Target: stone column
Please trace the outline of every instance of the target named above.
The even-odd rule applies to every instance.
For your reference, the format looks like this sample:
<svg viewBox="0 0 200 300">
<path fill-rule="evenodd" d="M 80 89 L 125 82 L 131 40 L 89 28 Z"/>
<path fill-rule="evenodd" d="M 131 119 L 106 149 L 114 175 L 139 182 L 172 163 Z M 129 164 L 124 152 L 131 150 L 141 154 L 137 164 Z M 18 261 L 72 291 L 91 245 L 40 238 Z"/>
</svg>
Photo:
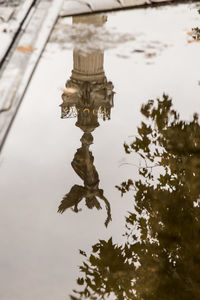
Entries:
<svg viewBox="0 0 200 300">
<path fill-rule="evenodd" d="M 103 81 L 105 76 L 103 67 L 104 61 L 104 55 L 103 51 L 99 50 L 94 50 L 89 53 L 85 53 L 79 50 L 74 50 L 73 54 L 73 58 L 74 62 L 72 74 L 71 79 L 79 80 L 84 81 Z M 99 15 L 93 15 L 89 16 L 74 16 L 73 19 L 73 24 L 85 24 L 90 25 L 96 27 L 101 27 L 105 23 L 107 19 L 105 16 Z"/>
</svg>

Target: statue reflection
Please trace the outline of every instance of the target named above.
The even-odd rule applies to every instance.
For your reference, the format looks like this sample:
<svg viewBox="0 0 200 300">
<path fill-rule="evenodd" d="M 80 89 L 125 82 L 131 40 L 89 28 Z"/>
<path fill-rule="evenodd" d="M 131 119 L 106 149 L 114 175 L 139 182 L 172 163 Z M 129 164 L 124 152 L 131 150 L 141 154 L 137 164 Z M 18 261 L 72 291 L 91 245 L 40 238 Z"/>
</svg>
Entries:
<svg viewBox="0 0 200 300">
<path fill-rule="evenodd" d="M 111 220 L 111 212 L 110 205 L 104 194 L 103 190 L 99 188 L 99 176 L 94 164 L 94 158 L 90 149 L 90 147 L 93 142 L 92 132 L 99 126 L 98 118 L 101 117 L 104 121 L 110 119 L 111 108 L 113 107 L 113 84 L 107 81 L 103 67 L 104 53 L 100 50 L 95 50 L 89 53 L 85 53 L 80 50 L 74 50 L 73 55 L 73 60 L 74 64 L 71 77 L 66 84 L 66 88 L 62 96 L 63 103 L 61 104 L 62 118 L 78 117 L 77 118 L 76 126 L 78 127 L 84 132 L 80 140 L 81 142 L 81 147 L 76 152 L 71 164 L 74 170 L 83 181 L 84 185 L 83 186 L 75 184 L 71 189 L 64 197 L 58 209 L 58 212 L 63 213 L 66 209 L 71 208 L 77 213 L 81 210 L 77 207 L 84 198 L 86 206 L 90 209 L 95 208 L 99 210 L 101 207 L 100 201 L 104 202 L 107 212 L 107 217 L 105 223 L 106 227 Z M 73 24 L 84 23 L 89 25 L 102 26 L 106 21 L 106 17 L 101 15 L 97 15 L 93 16 L 77 16 L 73 17 Z"/>
</svg>

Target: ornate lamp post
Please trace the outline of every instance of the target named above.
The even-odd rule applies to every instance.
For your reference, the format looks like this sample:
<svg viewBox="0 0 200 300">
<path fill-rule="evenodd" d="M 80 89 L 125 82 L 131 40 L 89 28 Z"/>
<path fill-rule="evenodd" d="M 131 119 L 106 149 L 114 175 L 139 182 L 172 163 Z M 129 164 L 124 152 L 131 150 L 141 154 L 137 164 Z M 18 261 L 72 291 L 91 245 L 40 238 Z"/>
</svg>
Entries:
<svg viewBox="0 0 200 300">
<path fill-rule="evenodd" d="M 84 132 L 81 140 L 82 146 L 77 151 L 72 162 L 72 167 L 78 175 L 84 182 L 84 186 L 74 185 L 68 194 L 63 199 L 59 207 L 59 212 L 63 212 L 70 207 L 74 207 L 74 211 L 78 213 L 78 204 L 84 197 L 86 201 L 86 206 L 90 209 L 94 207 L 100 210 L 101 206 L 97 198 L 101 199 L 105 204 L 107 211 L 107 218 L 105 222 L 106 227 L 111 219 L 110 205 L 106 198 L 104 197 L 102 189 L 99 189 L 99 177 L 93 162 L 94 162 L 94 158 L 89 148 L 93 141 L 92 133 L 95 128 L 99 126 L 98 118 L 100 117 L 104 120 L 110 119 L 111 109 L 113 106 L 113 97 L 114 95 L 112 82 L 107 81 L 104 71 L 103 65 L 104 59 L 104 53 L 100 50 L 94 50 L 88 53 L 85 53 L 80 50 L 74 50 L 73 55 L 73 59 L 74 63 L 71 77 L 66 84 L 66 89 L 62 96 L 63 103 L 61 105 L 61 117 L 64 118 L 77 117 L 76 125 Z M 95 26 L 102 26 L 106 21 L 105 16 L 98 15 L 94 16 L 73 17 L 73 24 L 83 23 Z"/>
</svg>

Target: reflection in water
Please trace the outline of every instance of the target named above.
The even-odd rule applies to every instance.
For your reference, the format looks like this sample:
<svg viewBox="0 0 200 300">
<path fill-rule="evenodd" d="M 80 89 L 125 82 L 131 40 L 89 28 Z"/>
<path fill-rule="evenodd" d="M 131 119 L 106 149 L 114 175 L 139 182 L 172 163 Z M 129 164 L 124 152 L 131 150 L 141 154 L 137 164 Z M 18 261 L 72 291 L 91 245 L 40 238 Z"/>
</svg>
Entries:
<svg viewBox="0 0 200 300">
<path fill-rule="evenodd" d="M 63 102 L 61 105 L 62 111 L 62 118 L 77 117 L 76 125 L 84 132 L 81 138 L 81 148 L 77 149 L 77 151 L 72 162 L 72 166 L 76 173 L 84 181 L 84 186 L 74 185 L 71 189 L 69 193 L 65 195 L 59 207 L 58 211 L 62 213 L 68 208 L 73 207 L 74 212 L 79 212 L 78 205 L 84 197 L 86 205 L 89 209 L 95 208 L 102 209 L 99 200 L 104 201 L 107 212 L 107 218 L 105 222 L 106 227 L 111 219 L 110 204 L 103 194 L 103 190 L 99 188 L 99 177 L 96 169 L 93 163 L 94 162 L 94 158 L 89 148 L 93 141 L 92 133 L 98 125 L 99 127 L 98 118 L 101 117 L 105 120 L 110 119 L 110 113 L 113 106 L 113 95 L 114 95 L 112 83 L 107 81 L 103 68 L 103 64 L 104 52 L 97 50 L 87 53 L 75 49 L 73 53 L 74 63 L 71 78 L 67 81 L 65 90 L 62 96 Z M 80 17 L 73 17 L 73 23 L 83 23 L 92 24 L 96 26 L 102 26 L 106 21 L 105 16 L 99 15 L 94 16 Z"/>
<path fill-rule="evenodd" d="M 146 119 L 138 129 L 138 135 L 130 145 L 124 144 L 126 154 L 137 153 L 145 165 L 138 170 L 140 176 L 139 180 L 124 182 L 117 187 L 123 194 L 129 191 L 131 185 L 134 192 L 134 198 L 133 209 L 126 218 L 126 230 L 125 235 L 126 239 L 124 245 L 117 245 L 110 239 L 106 241 L 102 240 L 92 246 L 92 253 L 88 256 L 82 253 L 86 258 L 80 270 L 84 276 L 77 279 L 77 283 L 84 288 L 76 292 L 70 299 L 107 299 L 111 295 L 116 299 L 148 299 L 159 300 L 200 299 L 200 170 L 200 127 L 198 117 L 195 113 L 192 121 L 188 122 L 181 120 L 179 115 L 172 107 L 172 101 L 167 95 L 163 95 L 163 100 L 150 101 L 142 107 L 141 112 Z M 155 173 L 156 167 L 159 172 Z"/>
</svg>

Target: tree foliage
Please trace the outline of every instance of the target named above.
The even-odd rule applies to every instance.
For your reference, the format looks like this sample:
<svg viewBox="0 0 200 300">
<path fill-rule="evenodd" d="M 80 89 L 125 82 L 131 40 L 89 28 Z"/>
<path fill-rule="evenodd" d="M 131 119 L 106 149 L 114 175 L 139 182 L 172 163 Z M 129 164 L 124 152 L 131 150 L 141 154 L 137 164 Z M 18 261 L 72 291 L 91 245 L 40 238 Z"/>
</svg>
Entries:
<svg viewBox="0 0 200 300">
<path fill-rule="evenodd" d="M 138 135 L 132 143 L 123 145 L 127 154 L 138 153 L 144 163 L 144 167 L 139 168 L 140 177 L 136 182 L 133 178 L 117 187 L 123 194 L 130 191 L 130 186 L 134 186 L 133 209 L 126 217 L 126 242 L 123 246 L 113 244 L 112 240 L 102 241 L 93 246 L 92 252 L 80 268 L 84 276 L 78 280 L 78 284 L 83 286 L 84 290 L 76 292 L 78 298 L 71 299 L 107 299 L 112 292 L 116 299 L 162 300 L 193 299 L 200 299 L 200 171 L 200 128 L 197 113 L 190 122 L 182 121 L 180 116 L 172 107 L 172 101 L 167 95 L 163 95 L 162 100 L 150 101 L 140 109 L 145 119 L 138 129 Z M 153 172 L 151 164 L 157 167 L 157 172 Z"/>
</svg>

